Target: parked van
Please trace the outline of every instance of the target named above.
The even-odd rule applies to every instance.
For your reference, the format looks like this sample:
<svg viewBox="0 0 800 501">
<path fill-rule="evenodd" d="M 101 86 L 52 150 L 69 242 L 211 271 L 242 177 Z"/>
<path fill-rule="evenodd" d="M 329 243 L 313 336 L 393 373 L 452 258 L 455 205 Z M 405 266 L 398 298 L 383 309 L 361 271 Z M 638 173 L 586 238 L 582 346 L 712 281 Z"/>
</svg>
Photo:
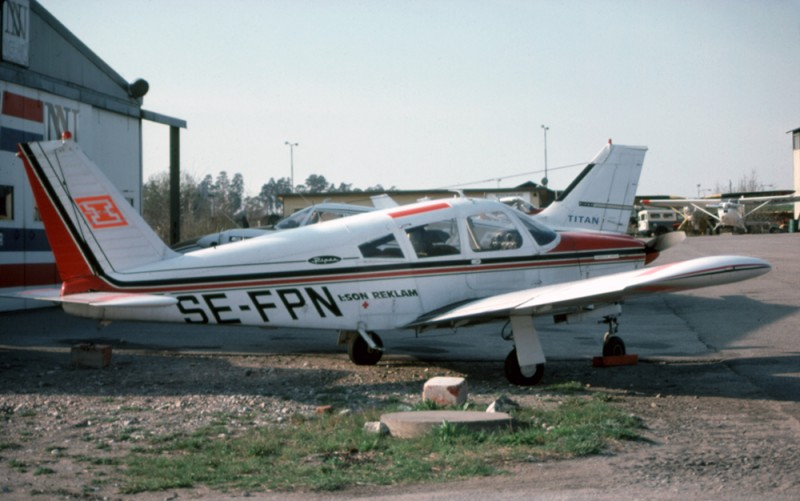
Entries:
<svg viewBox="0 0 800 501">
<path fill-rule="evenodd" d="M 683 219 L 676 212 L 666 209 L 643 209 L 638 212 L 638 223 L 637 234 L 640 236 L 651 236 L 660 235 L 674 230 L 680 223 Z"/>
</svg>

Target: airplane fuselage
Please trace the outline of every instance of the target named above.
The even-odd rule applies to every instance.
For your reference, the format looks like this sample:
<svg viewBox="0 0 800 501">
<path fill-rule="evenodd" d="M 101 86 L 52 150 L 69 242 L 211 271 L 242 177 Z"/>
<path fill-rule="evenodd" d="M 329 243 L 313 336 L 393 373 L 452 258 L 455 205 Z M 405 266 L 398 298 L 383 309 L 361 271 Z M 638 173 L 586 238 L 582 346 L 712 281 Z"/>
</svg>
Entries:
<svg viewBox="0 0 800 501">
<path fill-rule="evenodd" d="M 535 316 L 553 315 L 559 322 L 586 316 L 599 318 L 609 326 L 603 344 L 603 354 L 625 354 L 624 342 L 615 334 L 620 302 L 626 297 L 715 285 L 754 277 L 770 271 L 768 262 L 742 256 L 720 256 L 640 269 L 677 240 L 665 235 L 645 243 L 618 233 L 627 224 L 628 202 L 640 170 L 644 148 L 609 146 L 597 157 L 604 168 L 588 165 L 558 204 L 531 218 L 497 201 L 454 198 L 385 209 L 183 254 L 168 248 L 77 144 L 63 140 L 20 144 L 20 154 L 63 281 L 61 290 L 24 291 L 21 297 L 60 302 L 66 311 L 89 318 L 329 329 L 340 331 L 339 341 L 347 344 L 350 360 L 360 365 L 374 365 L 382 358 L 382 342 L 375 331 L 402 328 L 424 329 L 503 319 L 510 323 L 514 344 L 503 365 L 507 379 L 514 384 L 533 385 L 541 380 L 546 359 L 533 322 Z M 594 213 L 607 231 L 555 231 L 544 224 L 570 225 L 579 208 L 603 209 Z M 619 168 L 627 171 L 623 192 L 614 196 L 618 203 L 594 202 L 598 191 L 612 193 Z M 586 191 L 589 178 L 606 187 Z"/>
<path fill-rule="evenodd" d="M 466 199 L 449 199 L 365 214 L 213 248 L 204 249 L 148 265 L 103 277 L 104 290 L 169 295 L 177 300 L 176 306 L 136 312 L 144 320 L 213 324 L 235 324 L 282 327 L 379 330 L 401 328 L 415 321 L 425 312 L 476 298 L 640 268 L 645 264 L 644 243 L 626 236 L 589 233 L 555 232 L 498 202 Z M 135 312 L 116 308 L 113 312 L 65 304 L 69 312 L 108 319 L 128 318 Z"/>
</svg>

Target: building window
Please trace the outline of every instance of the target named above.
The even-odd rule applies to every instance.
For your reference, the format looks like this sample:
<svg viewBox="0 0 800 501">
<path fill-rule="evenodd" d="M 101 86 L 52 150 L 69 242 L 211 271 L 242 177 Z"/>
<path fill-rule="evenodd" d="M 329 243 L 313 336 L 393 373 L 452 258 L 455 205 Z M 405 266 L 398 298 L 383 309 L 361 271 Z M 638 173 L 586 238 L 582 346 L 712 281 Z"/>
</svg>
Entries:
<svg viewBox="0 0 800 501">
<path fill-rule="evenodd" d="M 797 130 L 793 132 L 793 149 L 796 150 L 800 150 L 800 130 Z"/>
<path fill-rule="evenodd" d="M 0 185 L 0 220 L 13 220 L 13 194 L 14 190 L 13 186 Z"/>
</svg>

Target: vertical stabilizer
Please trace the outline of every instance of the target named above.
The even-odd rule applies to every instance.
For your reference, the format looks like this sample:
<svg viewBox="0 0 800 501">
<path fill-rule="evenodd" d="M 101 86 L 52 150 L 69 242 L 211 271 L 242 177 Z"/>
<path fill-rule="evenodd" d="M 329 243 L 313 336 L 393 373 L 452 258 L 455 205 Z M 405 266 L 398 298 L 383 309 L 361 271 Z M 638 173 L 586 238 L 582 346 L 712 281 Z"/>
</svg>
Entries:
<svg viewBox="0 0 800 501">
<path fill-rule="evenodd" d="M 176 255 L 160 239 L 137 212 L 100 170 L 72 140 L 23 143 L 19 148 L 41 217 L 45 225 L 65 289 L 97 289 L 100 283 L 99 278 Z"/>
<path fill-rule="evenodd" d="M 633 213 L 633 205 L 647 147 L 616 145 L 609 142 L 552 204 L 533 217 L 557 229 L 584 229 L 623 234 L 627 232 L 630 218 Z"/>
</svg>

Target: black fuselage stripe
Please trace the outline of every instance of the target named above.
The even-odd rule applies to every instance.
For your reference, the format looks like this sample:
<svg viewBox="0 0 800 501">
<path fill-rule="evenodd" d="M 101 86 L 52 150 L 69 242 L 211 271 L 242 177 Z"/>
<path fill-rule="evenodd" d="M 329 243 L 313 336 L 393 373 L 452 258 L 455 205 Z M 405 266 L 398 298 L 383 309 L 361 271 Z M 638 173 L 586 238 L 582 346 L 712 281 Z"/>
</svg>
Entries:
<svg viewBox="0 0 800 501">
<path fill-rule="evenodd" d="M 400 278 L 414 279 L 458 273 L 485 273 L 510 271 L 514 269 L 547 268 L 582 265 L 607 265 L 623 261 L 628 262 L 644 259 L 644 252 L 641 250 L 613 252 L 621 255 L 620 260 L 593 260 L 596 254 L 582 253 L 536 256 L 513 259 L 484 260 L 478 265 L 473 264 L 471 260 L 465 259 L 431 263 L 405 263 L 393 265 L 359 266 L 326 270 L 301 270 L 267 273 L 241 273 L 168 279 L 140 280 L 122 280 L 109 277 L 102 277 L 111 284 L 122 289 L 138 288 L 155 289 L 184 287 L 215 288 L 221 285 L 227 285 L 233 288 L 246 287 L 249 283 L 256 287 L 260 281 L 266 287 L 271 282 L 288 283 L 292 282 L 303 283 L 345 281 L 354 282 L 358 281 Z M 507 265 L 511 270 L 493 269 L 492 265 Z M 231 268 L 240 268 L 242 265 L 231 265 Z"/>
</svg>

